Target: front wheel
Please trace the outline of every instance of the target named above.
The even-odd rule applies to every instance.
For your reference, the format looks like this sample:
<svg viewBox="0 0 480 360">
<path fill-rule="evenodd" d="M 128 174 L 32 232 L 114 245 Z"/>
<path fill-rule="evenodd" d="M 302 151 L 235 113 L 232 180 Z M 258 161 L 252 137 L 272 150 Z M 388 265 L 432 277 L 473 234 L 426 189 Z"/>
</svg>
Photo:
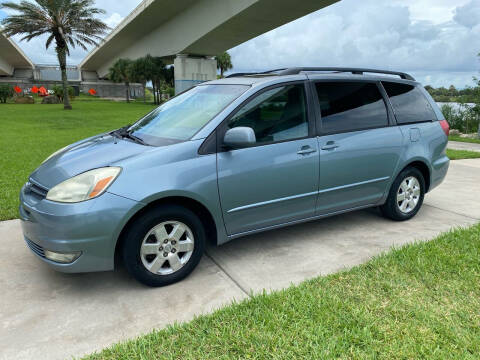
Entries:
<svg viewBox="0 0 480 360">
<path fill-rule="evenodd" d="M 396 178 L 391 187 L 386 203 L 381 208 L 383 215 L 395 221 L 402 221 L 409 220 L 417 214 L 423 203 L 425 192 L 425 181 L 422 173 L 416 168 L 410 167 L 403 170 Z"/>
<path fill-rule="evenodd" d="M 163 205 L 152 209 L 144 214 L 134 222 L 127 232 L 123 248 L 123 260 L 128 271 L 135 279 L 148 286 L 156 287 L 168 285 L 179 281 L 189 275 L 198 264 L 204 251 L 205 233 L 201 220 L 190 210 L 176 205 Z"/>
</svg>

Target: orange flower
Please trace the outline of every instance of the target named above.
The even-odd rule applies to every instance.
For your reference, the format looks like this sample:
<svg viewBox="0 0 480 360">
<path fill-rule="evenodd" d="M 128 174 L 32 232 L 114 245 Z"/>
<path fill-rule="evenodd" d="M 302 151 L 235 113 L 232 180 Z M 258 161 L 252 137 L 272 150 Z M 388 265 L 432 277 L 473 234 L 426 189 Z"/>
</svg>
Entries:
<svg viewBox="0 0 480 360">
<path fill-rule="evenodd" d="M 41 86 L 38 90 L 38 91 L 41 96 L 45 96 L 48 95 L 48 92 L 45 87 Z"/>
<path fill-rule="evenodd" d="M 19 86 L 15 86 L 14 89 L 14 91 L 18 94 L 22 92 L 22 90 Z"/>
</svg>

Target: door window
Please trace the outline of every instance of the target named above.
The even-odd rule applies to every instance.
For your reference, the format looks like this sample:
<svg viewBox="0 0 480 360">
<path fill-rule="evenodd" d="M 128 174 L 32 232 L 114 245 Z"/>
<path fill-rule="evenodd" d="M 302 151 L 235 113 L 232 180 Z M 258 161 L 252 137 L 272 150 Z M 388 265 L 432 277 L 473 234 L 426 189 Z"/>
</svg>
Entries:
<svg viewBox="0 0 480 360">
<path fill-rule="evenodd" d="M 295 84 L 275 88 L 262 93 L 245 105 L 233 116 L 228 123 L 228 128 L 241 127 L 249 127 L 254 130 L 257 144 L 262 144 L 308 137 L 308 127 L 307 106 L 305 96 L 305 89 L 304 84 Z"/>
<path fill-rule="evenodd" d="M 380 91 L 375 83 L 349 82 L 317 82 L 316 88 L 321 111 L 322 123 L 322 132 L 325 134 L 354 131 L 371 128 L 383 127 L 388 126 L 388 118 L 386 106 Z"/>
</svg>

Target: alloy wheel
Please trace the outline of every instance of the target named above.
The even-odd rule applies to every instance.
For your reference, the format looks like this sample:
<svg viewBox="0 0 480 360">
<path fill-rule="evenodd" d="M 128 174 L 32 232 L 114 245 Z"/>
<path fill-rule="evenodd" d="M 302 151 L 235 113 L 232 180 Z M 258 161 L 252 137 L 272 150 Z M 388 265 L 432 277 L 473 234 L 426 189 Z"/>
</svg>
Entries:
<svg viewBox="0 0 480 360">
<path fill-rule="evenodd" d="M 140 256 L 142 263 L 148 271 L 157 275 L 166 275 L 174 273 L 182 268 L 188 262 L 192 255 L 194 248 L 194 237 L 190 228 L 184 223 L 177 221 L 166 221 L 157 225 L 150 230 L 144 238 L 140 248 Z"/>
<path fill-rule="evenodd" d="M 413 176 L 409 176 L 402 181 L 397 192 L 397 205 L 399 209 L 402 213 L 407 214 L 413 211 L 417 206 L 419 202 L 421 195 L 421 188 L 420 183 L 417 178 Z"/>
</svg>

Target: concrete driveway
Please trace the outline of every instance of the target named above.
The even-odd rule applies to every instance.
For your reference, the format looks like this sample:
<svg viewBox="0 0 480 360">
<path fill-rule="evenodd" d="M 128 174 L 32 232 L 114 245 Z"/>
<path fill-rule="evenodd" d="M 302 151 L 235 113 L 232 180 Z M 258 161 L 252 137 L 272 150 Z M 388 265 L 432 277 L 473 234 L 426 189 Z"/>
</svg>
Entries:
<svg viewBox="0 0 480 360">
<path fill-rule="evenodd" d="M 67 275 L 53 272 L 32 255 L 23 242 L 18 221 L 0 222 L 0 238 L 2 243 L 0 284 L 2 291 L 0 299 L 0 359 L 61 359 L 92 352 L 119 341 L 131 338 L 171 323 L 190 320 L 195 315 L 209 312 L 232 301 L 247 298 L 249 293 L 267 289 L 279 289 L 312 277 L 330 273 L 359 264 L 392 247 L 419 240 L 425 240 L 451 228 L 470 225 L 480 221 L 480 160 L 459 160 L 451 163 L 450 171 L 445 182 L 426 197 L 425 204 L 418 216 L 409 222 L 397 223 L 384 219 L 374 210 L 361 211 L 239 239 L 218 248 L 210 248 L 195 272 L 185 281 L 165 288 L 151 289 L 139 285 L 122 270 L 106 273 Z"/>
<path fill-rule="evenodd" d="M 449 141 L 448 143 L 448 147 L 449 149 L 462 150 L 475 151 L 480 152 L 480 144 L 478 143 L 459 142 L 455 141 Z"/>
</svg>

